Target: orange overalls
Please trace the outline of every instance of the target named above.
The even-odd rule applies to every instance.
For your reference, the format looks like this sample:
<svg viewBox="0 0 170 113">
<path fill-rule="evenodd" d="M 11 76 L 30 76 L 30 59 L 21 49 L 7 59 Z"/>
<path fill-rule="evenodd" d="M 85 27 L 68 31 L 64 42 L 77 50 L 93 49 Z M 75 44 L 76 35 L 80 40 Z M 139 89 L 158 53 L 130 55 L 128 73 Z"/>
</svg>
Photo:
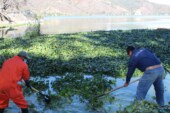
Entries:
<svg viewBox="0 0 170 113">
<path fill-rule="evenodd" d="M 24 98 L 22 91 L 22 87 L 18 84 L 17 84 L 20 80 L 25 79 L 23 80 L 28 80 L 30 76 L 30 71 L 29 73 L 28 65 L 24 62 L 22 58 L 18 56 L 15 56 L 9 59 L 4 62 L 2 68 L 0 72 L 0 108 L 3 109 L 7 107 L 8 107 L 9 101 L 10 98 L 18 107 L 23 108 L 28 108 L 28 105 L 25 99 Z"/>
</svg>

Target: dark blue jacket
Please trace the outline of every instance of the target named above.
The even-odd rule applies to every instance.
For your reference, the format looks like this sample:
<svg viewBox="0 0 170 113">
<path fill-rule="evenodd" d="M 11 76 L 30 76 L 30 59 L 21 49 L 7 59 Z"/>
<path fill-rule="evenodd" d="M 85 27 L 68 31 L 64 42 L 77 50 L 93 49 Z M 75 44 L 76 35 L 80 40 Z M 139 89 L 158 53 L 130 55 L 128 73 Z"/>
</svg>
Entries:
<svg viewBox="0 0 170 113">
<path fill-rule="evenodd" d="M 130 56 L 128 67 L 128 71 L 126 77 L 126 83 L 129 83 L 132 76 L 136 68 L 137 68 L 141 71 L 144 72 L 147 67 L 161 64 L 160 60 L 156 57 L 156 55 L 149 50 L 145 48 L 140 48 L 142 49 L 135 49 L 132 53 L 131 58 Z"/>
</svg>

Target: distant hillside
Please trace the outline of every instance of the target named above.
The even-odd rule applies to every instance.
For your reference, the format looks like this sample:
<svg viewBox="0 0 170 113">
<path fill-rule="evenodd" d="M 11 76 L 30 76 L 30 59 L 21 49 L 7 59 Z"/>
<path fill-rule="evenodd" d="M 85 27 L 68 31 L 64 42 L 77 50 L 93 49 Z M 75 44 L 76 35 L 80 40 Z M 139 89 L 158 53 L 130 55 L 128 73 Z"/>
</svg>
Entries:
<svg viewBox="0 0 170 113">
<path fill-rule="evenodd" d="M 137 14 L 146 15 L 170 15 L 170 6 L 166 5 L 161 5 L 149 2 L 147 1 L 149 0 L 109 0 L 115 5 L 117 5 L 124 8 L 128 10 L 128 13 L 126 14 L 131 15 L 136 15 L 134 14 L 139 15 Z"/>
<path fill-rule="evenodd" d="M 163 15 L 167 14 L 170 15 L 170 6 L 163 5 L 159 5 L 149 2 L 147 1 L 149 0 L 27 0 L 27 4 L 26 5 L 28 10 L 30 10 L 35 13 L 38 14 L 42 15 L 43 14 L 47 14 L 66 15 Z"/>
<path fill-rule="evenodd" d="M 25 21 L 42 16 L 49 15 L 63 15 L 72 16 L 91 15 L 107 15 L 111 16 L 118 15 L 124 16 L 129 15 L 170 15 L 170 6 L 166 5 L 160 5 L 152 3 L 147 0 L 19 0 L 19 4 L 20 2 L 19 9 L 10 9 L 3 13 L 6 14 L 6 15 L 16 22 L 17 20 L 20 21 Z M 0 21 L 2 24 L 2 18 Z"/>
</svg>

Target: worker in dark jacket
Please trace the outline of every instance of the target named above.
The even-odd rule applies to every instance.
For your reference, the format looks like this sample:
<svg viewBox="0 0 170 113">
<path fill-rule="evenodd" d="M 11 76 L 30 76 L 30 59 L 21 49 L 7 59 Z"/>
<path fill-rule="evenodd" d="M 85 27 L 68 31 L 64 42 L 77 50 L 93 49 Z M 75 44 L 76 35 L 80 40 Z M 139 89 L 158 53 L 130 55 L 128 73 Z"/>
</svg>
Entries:
<svg viewBox="0 0 170 113">
<path fill-rule="evenodd" d="M 5 108 L 8 107 L 9 102 L 10 98 L 17 106 L 21 108 L 22 113 L 28 113 L 28 105 L 25 99 L 24 98 L 22 91 L 22 87 L 18 84 L 21 80 L 24 80 L 28 88 L 29 86 L 30 88 L 29 81 L 30 74 L 26 60 L 29 59 L 28 54 L 24 51 L 20 51 L 19 54 L 7 60 L 3 63 L 2 68 L 0 72 L 0 113 L 3 113 Z"/>
<path fill-rule="evenodd" d="M 156 100 L 158 104 L 158 105 L 163 106 L 164 104 L 164 88 L 163 81 L 164 69 L 162 66 L 160 61 L 154 53 L 147 49 L 146 48 L 136 49 L 132 46 L 128 46 L 127 48 L 127 52 L 128 56 L 130 56 L 128 67 L 128 71 L 126 77 L 126 81 L 124 85 L 125 87 L 129 85 L 130 80 L 136 68 L 137 68 L 143 72 L 145 72 L 144 73 L 140 80 L 137 88 L 136 97 L 137 100 L 141 100 L 145 99 L 145 97 L 148 91 L 152 84 L 154 85 L 156 96 Z"/>
</svg>

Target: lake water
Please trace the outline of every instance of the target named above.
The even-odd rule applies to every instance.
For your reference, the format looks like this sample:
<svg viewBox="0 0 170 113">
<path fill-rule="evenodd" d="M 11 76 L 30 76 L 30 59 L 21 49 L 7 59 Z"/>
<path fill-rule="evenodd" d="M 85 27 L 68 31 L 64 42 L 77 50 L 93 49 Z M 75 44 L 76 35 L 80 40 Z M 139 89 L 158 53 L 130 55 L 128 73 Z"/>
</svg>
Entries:
<svg viewBox="0 0 170 113">
<path fill-rule="evenodd" d="M 102 30 L 106 31 L 113 30 L 120 30 L 139 29 L 149 29 L 166 28 L 170 29 L 170 16 L 49 16 L 51 17 L 46 17 L 41 19 L 39 22 L 39 26 L 37 31 L 41 33 L 39 34 L 58 34 L 69 33 L 84 32 Z M 0 37 L 14 37 L 12 38 L 18 37 L 22 37 L 25 33 L 33 31 L 35 32 L 35 29 L 31 27 L 34 27 L 32 26 L 20 26 L 20 27 L 0 28 Z"/>
<path fill-rule="evenodd" d="M 50 109 L 48 110 L 43 111 L 43 113 L 106 113 L 114 113 L 121 108 L 122 109 L 127 106 L 131 104 L 133 102 L 135 95 L 138 82 L 136 82 L 131 84 L 127 87 L 122 88 L 111 93 L 110 92 L 110 96 L 114 96 L 115 97 L 115 101 L 112 103 L 105 103 L 104 105 L 104 109 L 101 110 L 103 111 L 96 112 L 88 110 L 85 103 L 81 103 L 77 97 L 75 96 L 73 97 L 73 101 L 72 103 L 67 105 L 63 108 L 58 108 L 58 109 L 54 111 Z M 164 80 L 165 90 L 165 103 L 167 106 L 169 101 L 170 103 L 170 95 L 169 97 L 170 91 L 169 83 L 170 79 L 170 74 L 168 74 Z M 39 105 L 37 101 L 36 100 L 36 94 L 32 94 L 31 96 L 25 98 L 27 99 L 28 103 L 32 103 L 35 105 L 35 109 L 39 111 L 39 113 L 42 113 L 44 106 Z M 10 102 L 10 106 L 5 110 L 9 113 L 18 113 L 20 109 L 12 102 Z M 146 98 L 146 100 L 154 102 L 156 101 L 153 98 L 154 95 L 155 97 L 155 92 L 153 86 L 152 86 L 148 92 Z M 114 85 L 112 86 L 113 90 L 115 88 L 123 85 L 125 81 L 121 78 L 117 78 L 116 81 L 116 86 Z M 59 77 L 55 77 L 51 76 L 51 77 L 45 79 L 45 80 L 42 78 L 36 78 L 36 80 L 43 81 L 41 80 L 45 81 L 43 82 L 50 81 L 49 84 Z M 115 78 L 110 77 L 106 77 L 107 80 L 114 79 L 115 81 Z M 139 78 L 134 77 L 131 81 L 138 79 Z M 85 76 L 88 77 L 92 78 L 92 76 Z M 51 92 L 53 93 L 52 89 L 50 87 Z"/>
<path fill-rule="evenodd" d="M 88 31 L 107 30 L 105 31 L 112 30 L 120 30 L 139 29 L 149 29 L 166 28 L 170 28 L 170 16 L 77 16 L 70 17 L 66 16 L 63 16 L 59 17 L 47 17 L 41 20 L 41 23 L 40 28 L 41 34 L 54 34 L 67 33 L 84 32 Z"/>
</svg>

